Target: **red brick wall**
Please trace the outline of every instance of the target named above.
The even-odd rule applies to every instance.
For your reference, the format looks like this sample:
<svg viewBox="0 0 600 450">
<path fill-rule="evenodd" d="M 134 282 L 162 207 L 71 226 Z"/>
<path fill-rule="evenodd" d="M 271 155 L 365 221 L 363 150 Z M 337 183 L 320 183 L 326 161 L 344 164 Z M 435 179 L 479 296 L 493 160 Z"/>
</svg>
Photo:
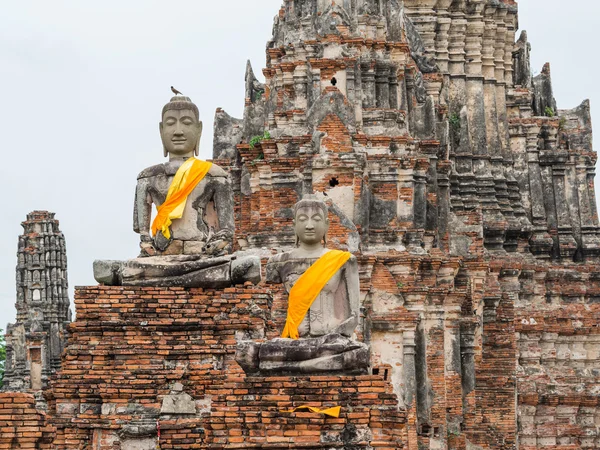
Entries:
<svg viewBox="0 0 600 450">
<path fill-rule="evenodd" d="M 50 443 L 52 439 L 54 431 L 52 427 L 46 424 L 46 415 L 35 408 L 35 400 L 33 395 L 24 393 L 0 393 L 0 449 L 40 449 L 38 450 L 50 449 Z"/>
<path fill-rule="evenodd" d="M 234 359 L 236 340 L 244 333 L 272 334 L 275 328 L 270 319 L 271 297 L 264 288 L 247 286 L 216 291 L 190 290 L 178 288 L 124 288 L 92 287 L 76 289 L 77 322 L 72 324 L 63 369 L 53 383 L 49 396 L 51 420 L 57 429 L 54 445 L 62 449 L 113 450 L 128 437 L 121 432 L 124 426 L 149 426 L 151 431 L 144 439 L 159 439 L 153 425 L 160 423 L 160 449 L 243 448 L 247 445 L 287 448 L 326 448 L 343 443 L 360 448 L 370 445 L 389 450 L 403 448 L 406 438 L 405 414 L 398 410 L 398 402 L 390 384 L 380 376 L 348 376 L 247 378 Z M 197 403 L 197 414 L 177 417 L 160 414 L 162 399 L 169 394 L 177 381 Z M 343 406 L 339 420 L 307 412 L 290 413 L 284 411 L 305 404 L 318 407 Z"/>
</svg>

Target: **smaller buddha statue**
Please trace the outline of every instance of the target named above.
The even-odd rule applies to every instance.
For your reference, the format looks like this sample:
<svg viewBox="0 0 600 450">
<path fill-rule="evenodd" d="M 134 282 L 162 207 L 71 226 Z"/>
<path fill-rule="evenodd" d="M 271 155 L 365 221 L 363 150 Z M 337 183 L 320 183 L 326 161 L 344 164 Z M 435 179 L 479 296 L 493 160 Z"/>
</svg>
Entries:
<svg viewBox="0 0 600 450">
<path fill-rule="evenodd" d="M 355 373 L 366 372 L 369 364 L 369 349 L 366 344 L 352 340 L 359 317 L 359 281 L 357 259 L 349 253 L 325 248 L 326 238 L 329 225 L 327 205 L 313 196 L 307 196 L 294 206 L 294 228 L 298 245 L 293 250 L 275 255 L 268 260 L 266 280 L 271 283 L 282 283 L 288 295 L 287 319 L 281 337 L 264 343 L 242 341 L 238 343 L 237 360 L 246 372 L 287 372 L 312 373 L 341 371 Z"/>
<path fill-rule="evenodd" d="M 171 286 L 220 288 L 247 281 L 260 282 L 260 260 L 256 257 L 239 258 L 235 255 L 231 255 L 234 235 L 233 198 L 229 176 L 222 168 L 209 162 L 197 159 L 202 129 L 198 107 L 187 97 L 176 95 L 164 106 L 159 126 L 165 157 L 169 158 L 168 162 L 150 167 L 142 171 L 138 177 L 134 203 L 133 230 L 140 235 L 141 252 L 138 258 L 126 261 L 95 261 L 94 274 L 97 281 L 107 285 Z M 152 206 L 156 206 L 156 217 L 152 220 Z"/>
</svg>

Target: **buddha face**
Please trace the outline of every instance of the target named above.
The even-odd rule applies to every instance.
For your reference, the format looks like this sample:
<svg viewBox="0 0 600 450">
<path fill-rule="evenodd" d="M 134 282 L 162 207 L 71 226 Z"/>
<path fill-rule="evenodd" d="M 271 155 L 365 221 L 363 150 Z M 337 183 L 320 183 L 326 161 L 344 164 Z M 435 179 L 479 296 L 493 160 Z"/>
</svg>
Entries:
<svg viewBox="0 0 600 450">
<path fill-rule="evenodd" d="M 294 229 L 299 241 L 309 245 L 313 245 L 321 243 L 324 239 L 327 233 L 329 224 L 328 218 L 324 213 L 322 209 L 317 206 L 302 206 L 297 210 L 294 222 Z"/>
<path fill-rule="evenodd" d="M 168 110 L 164 113 L 163 120 L 160 124 L 160 131 L 163 144 L 166 153 L 173 157 L 190 157 L 197 153 L 202 130 L 202 122 L 198 121 L 194 112 L 190 109 L 185 109 L 181 110 Z"/>
</svg>

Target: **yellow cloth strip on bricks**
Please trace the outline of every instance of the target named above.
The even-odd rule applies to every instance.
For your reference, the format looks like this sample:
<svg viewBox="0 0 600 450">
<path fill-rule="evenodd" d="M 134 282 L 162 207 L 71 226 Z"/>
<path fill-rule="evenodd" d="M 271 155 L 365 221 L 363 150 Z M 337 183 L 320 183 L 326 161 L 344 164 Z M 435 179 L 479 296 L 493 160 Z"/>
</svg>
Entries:
<svg viewBox="0 0 600 450">
<path fill-rule="evenodd" d="M 298 328 L 304 319 L 311 306 L 324 287 L 333 276 L 351 257 L 351 253 L 338 250 L 332 250 L 322 256 L 313 264 L 308 269 L 296 282 L 290 291 L 288 301 L 287 320 L 283 331 L 281 337 L 286 338 L 299 339 L 299 333 Z"/>
<path fill-rule="evenodd" d="M 212 166 L 212 163 L 196 159 L 192 157 L 185 161 L 177 171 L 171 184 L 165 201 L 161 206 L 157 208 L 158 213 L 152 225 L 153 237 L 160 230 L 166 239 L 170 239 L 171 236 L 169 228 L 173 220 L 182 218 L 188 197 L 193 190 L 204 178 Z"/>
<path fill-rule="evenodd" d="M 306 409 L 313 413 L 325 414 L 332 417 L 339 418 L 340 413 L 342 408 L 339 406 L 323 409 L 321 409 L 305 405 L 301 406 L 295 408 L 291 410 L 286 410 L 282 411 L 291 413 L 296 412 L 300 410 Z"/>
</svg>

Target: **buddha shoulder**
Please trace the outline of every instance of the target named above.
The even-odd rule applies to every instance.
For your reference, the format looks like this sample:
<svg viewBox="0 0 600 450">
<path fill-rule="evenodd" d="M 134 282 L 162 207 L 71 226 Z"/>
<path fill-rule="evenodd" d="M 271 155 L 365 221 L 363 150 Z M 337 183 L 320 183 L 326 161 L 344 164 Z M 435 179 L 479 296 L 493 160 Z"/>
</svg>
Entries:
<svg viewBox="0 0 600 450">
<path fill-rule="evenodd" d="M 267 264 L 278 264 L 283 263 L 289 261 L 290 257 L 290 252 L 284 252 L 282 253 L 278 253 L 274 255 L 273 255 L 268 259 Z"/>
<path fill-rule="evenodd" d="M 138 180 L 146 178 L 151 178 L 159 176 L 164 175 L 167 173 L 166 168 L 166 164 L 162 163 L 164 164 L 158 164 L 147 168 L 141 171 L 138 176 Z"/>
<path fill-rule="evenodd" d="M 268 283 L 281 283 L 283 282 L 280 270 L 290 258 L 289 252 L 285 252 L 283 253 L 278 253 L 270 257 L 267 262 L 266 267 L 266 274 L 265 281 Z"/>
<path fill-rule="evenodd" d="M 215 164 L 213 164 L 210 169 L 208 173 L 209 176 L 215 177 L 219 177 L 228 178 L 228 173 L 221 167 Z"/>
<path fill-rule="evenodd" d="M 282 265 L 287 263 L 300 264 L 306 264 L 310 265 L 320 258 L 317 256 L 307 257 L 303 255 L 298 253 L 297 249 L 287 251 L 275 254 L 269 258 L 267 264 L 271 264 Z"/>
<path fill-rule="evenodd" d="M 146 178 L 151 178 L 164 175 L 173 176 L 177 171 L 180 165 L 176 165 L 168 162 L 166 163 L 158 164 L 147 168 L 140 172 L 138 176 L 138 180 Z M 224 169 L 217 165 L 213 164 L 206 176 L 217 178 L 228 178 L 228 173 Z"/>
</svg>

